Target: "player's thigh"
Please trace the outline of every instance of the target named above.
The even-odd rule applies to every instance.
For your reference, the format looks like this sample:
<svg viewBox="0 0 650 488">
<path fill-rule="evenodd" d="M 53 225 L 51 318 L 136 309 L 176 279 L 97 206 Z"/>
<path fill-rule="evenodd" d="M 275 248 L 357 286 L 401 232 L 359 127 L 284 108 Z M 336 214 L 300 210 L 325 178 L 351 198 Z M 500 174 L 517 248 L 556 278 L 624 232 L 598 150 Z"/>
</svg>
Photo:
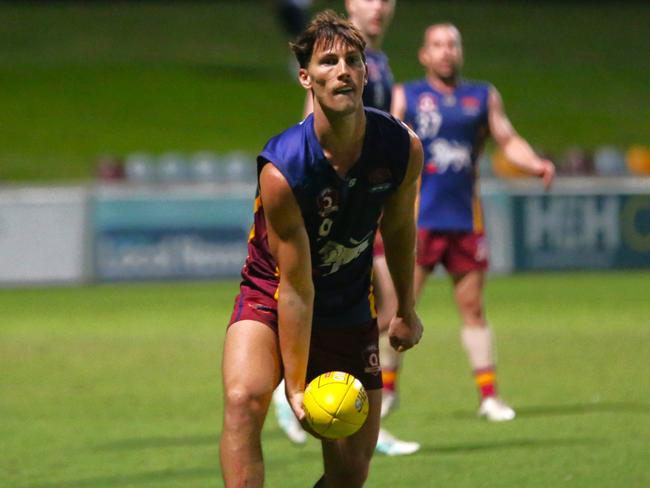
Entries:
<svg viewBox="0 0 650 488">
<path fill-rule="evenodd" d="M 228 400 L 244 402 L 252 399 L 263 404 L 268 404 L 271 395 L 281 376 L 281 363 L 278 339 L 276 333 L 268 326 L 260 322 L 249 320 L 243 320 L 229 326 L 226 335 L 222 363 L 222 368 L 224 391 Z"/>
<path fill-rule="evenodd" d="M 483 315 L 483 290 L 485 279 L 485 271 L 481 269 L 475 269 L 462 273 L 455 273 L 451 275 L 454 288 L 454 297 L 461 315 L 464 323 L 468 324 L 481 325 L 484 320 Z"/>
<path fill-rule="evenodd" d="M 466 272 L 456 273 L 452 273 L 451 277 L 454 288 L 454 293 L 459 297 L 470 299 L 476 299 L 481 297 L 485 281 L 485 271 L 481 269 L 475 269 Z"/>
<path fill-rule="evenodd" d="M 380 424 L 381 398 L 382 393 L 380 389 L 367 390 L 369 402 L 369 415 L 363 426 L 354 435 L 335 441 L 323 441 L 323 455 L 326 474 L 340 474 L 354 472 L 358 470 L 367 470 L 376 446 Z"/>
</svg>

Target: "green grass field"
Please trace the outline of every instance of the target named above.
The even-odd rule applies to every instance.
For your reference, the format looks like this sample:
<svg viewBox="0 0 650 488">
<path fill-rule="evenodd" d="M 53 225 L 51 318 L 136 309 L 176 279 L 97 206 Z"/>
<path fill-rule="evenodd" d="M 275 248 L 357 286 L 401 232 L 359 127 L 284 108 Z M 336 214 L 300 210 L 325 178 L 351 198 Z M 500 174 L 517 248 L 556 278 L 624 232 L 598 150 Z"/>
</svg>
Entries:
<svg viewBox="0 0 650 488">
<path fill-rule="evenodd" d="M 304 93 L 288 75 L 288 48 L 267 2 L 151 2 L 67 2 L 48 5 L 29 2 L 0 3 L 0 181 L 85 179 L 92 175 L 96 158 L 103 153 L 123 155 L 136 151 L 152 152 L 211 150 L 222 152 L 238 149 L 257 152 L 269 137 L 299 120 Z M 541 2 L 400 1 L 385 46 L 398 82 L 422 76 L 416 55 L 425 25 L 445 19 L 457 23 L 464 35 L 467 77 L 492 81 L 502 93 L 513 123 L 534 145 L 558 155 L 574 144 L 589 148 L 605 144 L 648 144 L 650 140 L 650 91 L 646 88 L 650 75 L 649 40 L 650 4 Z M 342 1 L 317 0 L 314 9 L 330 7 L 342 11 Z"/>
<path fill-rule="evenodd" d="M 439 278 L 430 283 L 420 308 L 426 327 L 422 344 L 408 355 L 402 383 L 402 407 L 384 424 L 400 437 L 422 441 L 423 449 L 414 456 L 403 458 L 375 457 L 368 487 L 644 487 L 650 485 L 650 377 L 648 373 L 648 292 L 649 272 L 537 274 L 490 278 L 487 290 L 487 308 L 499 340 L 500 377 L 503 395 L 518 408 L 518 420 L 497 426 L 475 419 L 475 395 L 459 341 L 459 332 L 447 281 Z M 221 422 L 220 356 L 224 331 L 236 290 L 236 282 L 109 285 L 75 288 L 0 290 L 0 355 L 0 486 L 9 488 L 192 487 L 220 487 L 217 440 Z M 318 442 L 312 440 L 302 449 L 289 444 L 270 417 L 263 434 L 269 487 L 309 487 L 319 476 L 321 465 Z"/>
</svg>

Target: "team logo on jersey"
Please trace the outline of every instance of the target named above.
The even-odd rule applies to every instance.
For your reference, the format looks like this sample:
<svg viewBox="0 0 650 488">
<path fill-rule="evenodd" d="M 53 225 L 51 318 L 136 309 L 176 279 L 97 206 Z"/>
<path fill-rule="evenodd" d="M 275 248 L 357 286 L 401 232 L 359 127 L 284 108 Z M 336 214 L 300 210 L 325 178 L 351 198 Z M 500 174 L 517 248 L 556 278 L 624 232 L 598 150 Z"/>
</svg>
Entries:
<svg viewBox="0 0 650 488">
<path fill-rule="evenodd" d="M 326 217 L 332 213 L 339 210 L 339 197 L 338 193 L 335 189 L 331 188 L 326 188 L 321 192 L 317 198 L 318 214 L 322 217 Z"/>
<path fill-rule="evenodd" d="M 437 102 L 435 96 L 429 93 L 423 93 L 418 99 L 416 116 L 415 119 L 415 130 L 418 136 L 423 139 L 436 137 L 442 123 L 442 117 L 438 109 Z"/>
<path fill-rule="evenodd" d="M 391 188 L 392 184 L 391 180 L 393 175 L 389 169 L 384 167 L 375 169 L 368 174 L 368 181 L 370 185 L 369 192 L 374 193 L 385 191 Z"/>
<path fill-rule="evenodd" d="M 435 161 L 428 161 L 424 166 L 424 171 L 428 174 L 433 174 L 437 172 L 437 167 L 435 163 Z"/>
<path fill-rule="evenodd" d="M 320 262 L 319 266 L 322 271 L 319 276 L 326 276 L 337 272 L 340 268 L 361 256 L 365 250 L 369 248 L 370 244 L 370 239 L 374 233 L 370 232 L 363 238 L 360 241 L 350 238 L 350 243 L 353 247 L 349 247 L 334 241 L 328 241 L 318 252 L 320 258 Z"/>
<path fill-rule="evenodd" d="M 471 167 L 472 163 L 471 154 L 471 148 L 462 144 L 441 139 L 435 139 L 428 147 L 430 153 L 432 157 L 433 162 L 428 162 L 425 167 L 426 173 L 433 173 L 438 172 L 443 173 L 450 169 L 456 172 L 458 172 Z M 429 166 L 433 164 L 433 168 Z"/>
<path fill-rule="evenodd" d="M 475 114 L 479 112 L 480 106 L 480 100 L 473 96 L 466 96 L 461 98 L 461 105 L 463 112 L 470 114 Z"/>
<path fill-rule="evenodd" d="M 437 104 L 436 97 L 429 93 L 424 93 L 420 95 L 418 101 L 418 105 L 417 110 L 421 112 L 428 112 L 432 111 L 437 110 Z"/>
<path fill-rule="evenodd" d="M 389 168 L 381 167 L 382 168 L 377 168 L 371 171 L 368 175 L 368 182 L 372 185 L 380 184 L 388 182 L 391 180 L 392 174 Z"/>
</svg>

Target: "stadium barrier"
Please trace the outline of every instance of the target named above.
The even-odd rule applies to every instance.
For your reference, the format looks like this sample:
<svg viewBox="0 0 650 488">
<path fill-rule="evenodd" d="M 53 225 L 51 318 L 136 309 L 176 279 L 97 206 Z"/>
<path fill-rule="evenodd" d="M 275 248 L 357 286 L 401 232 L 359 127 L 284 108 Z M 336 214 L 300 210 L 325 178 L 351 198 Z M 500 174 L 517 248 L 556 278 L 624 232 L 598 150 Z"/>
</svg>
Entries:
<svg viewBox="0 0 650 488">
<path fill-rule="evenodd" d="M 7 286 L 24 284 L 79 283 L 91 279 L 92 271 L 88 243 L 88 189 L 81 186 L 70 186 L 66 187 L 0 187 L 0 284 Z"/>
<path fill-rule="evenodd" d="M 238 276 L 246 256 L 246 244 L 252 221 L 252 205 L 255 189 L 252 185 L 221 185 L 123 186 L 98 186 L 95 192 L 92 206 L 94 271 L 97 280 L 196 279 L 219 278 Z"/>
<path fill-rule="evenodd" d="M 237 278 L 246 255 L 246 243 L 252 220 L 253 184 L 200 184 L 104 184 L 88 186 L 0 188 L 0 285 L 7 286 L 26 284 L 75 283 L 101 281 Z M 602 178 L 559 178 L 552 192 L 545 193 L 537 181 L 484 179 L 480 184 L 493 274 L 537 270 L 650 268 L 650 177 Z"/>
</svg>

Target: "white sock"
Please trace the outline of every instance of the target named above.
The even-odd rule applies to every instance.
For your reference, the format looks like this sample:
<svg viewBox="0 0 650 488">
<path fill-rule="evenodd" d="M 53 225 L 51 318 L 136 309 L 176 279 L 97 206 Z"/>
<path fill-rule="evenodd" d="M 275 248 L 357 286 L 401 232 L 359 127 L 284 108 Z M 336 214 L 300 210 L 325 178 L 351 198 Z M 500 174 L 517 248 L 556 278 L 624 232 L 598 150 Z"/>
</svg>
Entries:
<svg viewBox="0 0 650 488">
<path fill-rule="evenodd" d="M 461 328 L 461 340 L 467 354 L 471 366 L 473 370 L 479 370 L 494 366 L 495 362 L 492 331 L 489 326 L 470 326 L 466 325 Z"/>
</svg>

